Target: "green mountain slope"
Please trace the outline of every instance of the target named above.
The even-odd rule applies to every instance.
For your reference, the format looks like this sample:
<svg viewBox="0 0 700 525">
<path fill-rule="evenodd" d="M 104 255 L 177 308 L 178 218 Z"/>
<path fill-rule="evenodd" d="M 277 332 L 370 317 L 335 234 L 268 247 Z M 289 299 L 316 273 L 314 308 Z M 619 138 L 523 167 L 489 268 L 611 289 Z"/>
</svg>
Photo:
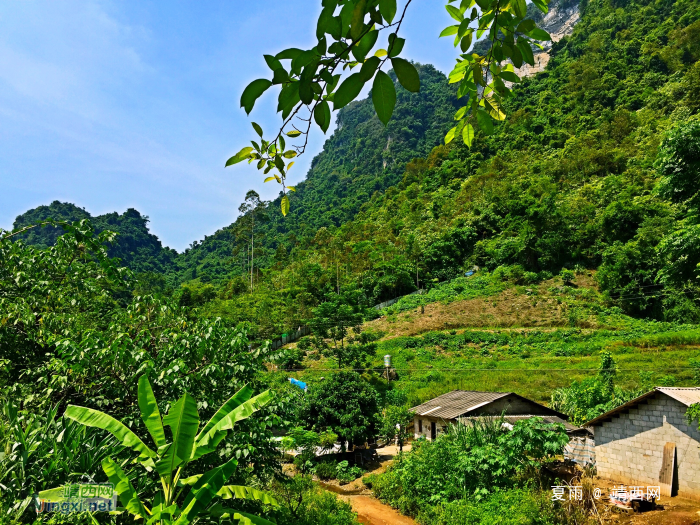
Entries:
<svg viewBox="0 0 700 525">
<path fill-rule="evenodd" d="M 268 208 L 268 222 L 260 229 L 259 254 L 261 266 L 270 266 L 280 243 L 288 250 L 295 244 L 313 238 L 320 227 L 334 228 L 351 220 L 370 199 L 400 181 L 406 164 L 413 158 L 427 155 L 441 141 L 450 125 L 457 104 L 453 87 L 447 84 L 447 78 L 431 65 L 418 65 L 421 81 L 421 93 L 411 93 L 402 88 L 391 71 L 397 87 L 397 103 L 391 120 L 385 128 L 374 114 L 371 97 L 352 103 L 339 112 L 337 129 L 325 143 L 322 152 L 315 157 L 305 180 L 296 186 L 296 192 L 291 195 L 291 210 L 287 217 L 281 216 L 278 198 Z M 215 233 L 185 252 L 178 261 L 178 279 L 187 279 L 196 276 L 206 281 L 223 277 L 232 272 L 243 271 L 242 259 L 231 264 L 231 254 L 236 244 L 247 242 L 236 237 L 234 224 Z"/>
<path fill-rule="evenodd" d="M 697 193 L 700 189 L 700 96 L 700 8 L 695 1 L 603 0 L 581 4 L 581 18 L 572 35 L 554 44 L 547 70 L 517 86 L 507 105 L 508 116 L 490 136 L 478 135 L 471 150 L 458 143 L 435 148 L 429 155 L 406 164 L 401 182 L 368 200 L 353 219 L 336 228 L 318 231 L 311 243 L 308 236 L 291 250 L 284 228 L 265 226 L 262 232 L 288 248 L 269 260 L 270 271 L 260 275 L 259 297 L 246 303 L 262 304 L 274 297 L 287 308 L 319 300 L 331 290 L 358 287 L 368 303 L 404 294 L 416 288 L 455 277 L 475 265 L 498 273 L 503 279 L 518 283 L 535 283 L 567 268 L 598 269 L 597 280 L 612 302 L 629 313 L 685 322 L 700 322 L 698 278 L 700 270 L 700 223 Z M 243 303 L 227 292 L 210 310 L 237 319 Z"/>
<path fill-rule="evenodd" d="M 175 250 L 164 248 L 157 236 L 150 233 L 148 229 L 148 217 L 142 215 L 135 209 L 129 209 L 121 215 L 115 212 L 92 217 L 89 212 L 72 204 L 55 201 L 47 206 L 43 205 L 28 211 L 17 217 L 13 225 L 14 229 L 24 227 L 47 219 L 62 220 L 71 222 L 87 219 L 91 221 L 97 232 L 109 230 L 119 233 L 114 244 L 108 248 L 109 256 L 121 258 L 122 263 L 136 272 L 150 272 L 165 273 L 171 268 L 177 255 Z M 49 226 L 41 228 L 35 228 L 22 235 L 26 243 L 41 246 L 51 246 L 63 232 L 62 228 Z"/>
</svg>

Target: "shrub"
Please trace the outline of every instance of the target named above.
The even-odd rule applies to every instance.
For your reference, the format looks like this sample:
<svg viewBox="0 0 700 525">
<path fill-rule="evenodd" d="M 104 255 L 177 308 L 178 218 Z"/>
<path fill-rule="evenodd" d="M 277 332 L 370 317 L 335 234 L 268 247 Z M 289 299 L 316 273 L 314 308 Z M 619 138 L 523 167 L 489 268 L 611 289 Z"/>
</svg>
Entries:
<svg viewBox="0 0 700 525">
<path fill-rule="evenodd" d="M 329 460 L 327 461 L 322 461 L 316 464 L 314 468 L 314 472 L 318 478 L 324 480 L 328 480 L 333 478 L 337 475 L 336 464 L 334 461 Z"/>
<path fill-rule="evenodd" d="M 566 269 L 564 269 L 560 272 L 560 276 L 562 280 L 563 284 L 568 286 L 574 283 L 576 273 L 574 271 Z"/>
<path fill-rule="evenodd" d="M 525 489 L 515 489 L 507 491 L 498 491 L 477 502 L 461 500 L 441 505 L 424 507 L 418 515 L 418 522 L 427 525 L 534 525 L 560 523 L 564 522 L 558 511 L 550 500 L 550 495 L 544 492 L 537 492 Z"/>
<path fill-rule="evenodd" d="M 339 499 L 333 494 L 315 486 L 310 477 L 304 476 L 296 476 L 292 478 L 283 477 L 278 481 L 274 483 L 272 489 L 280 506 L 273 514 L 278 524 L 293 525 L 359 525 L 356 516 L 349 504 Z"/>
<path fill-rule="evenodd" d="M 349 483 L 361 476 L 364 472 L 361 468 L 355 465 L 350 466 L 348 461 L 345 460 L 340 462 L 336 465 L 336 476 L 339 481 L 341 485 Z"/>
</svg>

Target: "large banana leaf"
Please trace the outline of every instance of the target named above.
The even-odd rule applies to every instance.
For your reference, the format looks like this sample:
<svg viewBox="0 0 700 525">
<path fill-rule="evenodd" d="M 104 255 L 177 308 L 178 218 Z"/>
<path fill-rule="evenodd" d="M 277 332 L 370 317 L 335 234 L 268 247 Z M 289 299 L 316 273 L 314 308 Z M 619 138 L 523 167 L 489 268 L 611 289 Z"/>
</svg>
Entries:
<svg viewBox="0 0 700 525">
<path fill-rule="evenodd" d="M 225 437 L 227 431 L 233 429 L 236 422 L 247 418 L 270 402 L 273 398 L 273 394 L 268 390 L 244 402 L 220 418 L 206 433 L 200 433 L 196 445 L 192 459 L 197 459 L 203 455 L 214 451 L 219 442 Z"/>
<path fill-rule="evenodd" d="M 153 462 L 151 458 L 157 457 L 156 453 L 146 446 L 139 437 L 119 421 L 112 417 L 102 412 L 96 410 L 78 406 L 69 405 L 64 414 L 65 417 L 72 419 L 86 426 L 100 428 L 106 430 L 115 436 L 121 444 L 139 452 L 139 459 L 146 467 L 153 467 Z"/>
<path fill-rule="evenodd" d="M 64 490 L 63 486 L 62 486 L 51 489 L 49 489 L 42 491 L 38 492 L 38 498 L 44 500 L 51 502 L 58 502 L 64 498 Z"/>
<path fill-rule="evenodd" d="M 236 469 L 237 463 L 236 459 L 231 459 L 226 463 L 209 471 L 200 477 L 188 494 L 183 503 L 183 510 L 175 525 L 186 525 L 192 522 L 212 501 Z"/>
<path fill-rule="evenodd" d="M 168 413 L 163 419 L 163 425 L 170 427 L 172 434 L 172 446 L 168 448 L 165 455 L 157 466 L 158 471 L 161 476 L 168 470 L 166 476 L 173 472 L 176 467 L 191 458 L 199 423 L 199 417 L 195 400 L 189 394 L 185 393 L 170 409 Z"/>
<path fill-rule="evenodd" d="M 257 500 L 273 506 L 278 506 L 278 502 L 267 492 L 244 486 L 232 485 L 224 485 L 217 493 L 218 496 L 225 500 L 234 498 L 239 499 L 244 499 Z M 203 475 L 192 475 L 194 476 L 178 480 L 178 487 L 195 485 Z"/>
<path fill-rule="evenodd" d="M 269 505 L 276 507 L 279 505 L 276 499 L 267 492 L 244 486 L 232 485 L 226 485 L 217 492 L 217 496 L 221 497 L 223 500 L 232 499 L 239 499 L 256 500 Z"/>
<path fill-rule="evenodd" d="M 257 516 L 224 507 L 220 504 L 217 504 L 208 509 L 207 514 L 213 517 L 222 518 L 231 518 L 235 520 L 239 520 L 239 525 L 276 525 L 275 523 Z"/>
<path fill-rule="evenodd" d="M 145 375 L 140 377 L 138 384 L 138 403 L 142 418 L 157 448 L 166 444 L 166 440 L 161 420 L 161 416 L 159 410 L 152 388 L 147 376 Z"/>
<path fill-rule="evenodd" d="M 214 427 L 218 422 L 230 412 L 252 397 L 254 392 L 252 388 L 247 385 L 245 385 L 220 407 L 217 411 L 206 424 L 197 436 L 197 441 L 198 441 Z"/>
<path fill-rule="evenodd" d="M 137 519 L 148 517 L 148 513 L 129 480 L 118 464 L 108 457 L 102 461 L 102 467 L 108 478 L 114 487 L 124 508 Z"/>
</svg>

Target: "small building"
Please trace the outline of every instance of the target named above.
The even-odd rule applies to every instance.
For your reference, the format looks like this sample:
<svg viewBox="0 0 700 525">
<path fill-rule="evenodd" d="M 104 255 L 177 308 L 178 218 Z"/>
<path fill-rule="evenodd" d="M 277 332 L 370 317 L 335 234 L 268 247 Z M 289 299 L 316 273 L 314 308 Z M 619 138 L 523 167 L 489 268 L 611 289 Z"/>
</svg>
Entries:
<svg viewBox="0 0 700 525">
<path fill-rule="evenodd" d="M 645 491 L 647 486 L 660 486 L 662 496 L 678 495 L 700 500 L 700 434 L 697 423 L 688 426 L 685 414 L 688 407 L 695 403 L 700 403 L 700 388 L 655 387 L 657 388 L 588 422 L 584 426 L 594 432 L 596 468 L 599 476 L 630 486 L 641 486 Z"/>
<path fill-rule="evenodd" d="M 414 413 L 414 435 L 416 439 L 422 437 L 433 440 L 441 433 L 446 431 L 449 424 L 455 424 L 461 419 L 486 416 L 505 416 L 505 422 L 511 425 L 521 419 L 537 416 L 542 417 L 546 422 L 563 424 L 569 435 L 580 434 L 588 434 L 585 430 L 567 423 L 568 416 L 528 399 L 511 392 L 488 392 L 455 390 L 437 397 L 410 410 Z"/>
</svg>

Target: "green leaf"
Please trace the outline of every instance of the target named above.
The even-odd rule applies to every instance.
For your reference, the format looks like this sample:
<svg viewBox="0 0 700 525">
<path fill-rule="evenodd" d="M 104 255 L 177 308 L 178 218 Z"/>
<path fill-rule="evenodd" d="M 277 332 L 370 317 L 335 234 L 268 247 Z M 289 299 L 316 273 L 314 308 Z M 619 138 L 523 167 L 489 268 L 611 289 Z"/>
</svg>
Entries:
<svg viewBox="0 0 700 525">
<path fill-rule="evenodd" d="M 263 136 L 263 131 L 261 127 L 257 123 L 253 122 L 252 121 L 252 125 L 257 133 L 262 139 Z"/>
<path fill-rule="evenodd" d="M 264 58 L 267 64 L 273 72 L 283 67 L 279 59 L 271 55 L 264 55 Z"/>
<path fill-rule="evenodd" d="M 534 57 L 530 43 L 524 40 L 519 39 L 517 43 L 517 47 L 520 51 L 522 55 L 523 60 L 530 65 L 534 67 Z"/>
<path fill-rule="evenodd" d="M 278 106 L 277 111 L 282 113 L 283 120 L 286 118 L 300 100 L 299 87 L 300 82 L 293 82 L 283 87 L 278 98 Z"/>
<path fill-rule="evenodd" d="M 548 12 L 548 6 L 549 0 L 532 0 L 532 2 L 539 10 L 545 14 L 549 13 Z"/>
<path fill-rule="evenodd" d="M 531 30 L 526 34 L 530 37 L 536 40 L 543 41 L 548 41 L 552 39 L 549 33 L 539 28 L 535 27 L 535 28 Z"/>
<path fill-rule="evenodd" d="M 518 83 L 522 80 L 518 77 L 518 75 L 513 72 L 507 71 L 502 71 L 499 75 L 503 80 L 508 81 L 514 83 Z"/>
<path fill-rule="evenodd" d="M 324 100 L 317 104 L 314 110 L 314 119 L 316 123 L 322 130 L 325 134 L 329 127 L 331 120 L 331 111 L 328 103 Z"/>
<path fill-rule="evenodd" d="M 461 39 L 460 44 L 460 48 L 463 52 L 467 52 L 468 50 L 471 46 L 473 38 L 473 33 L 474 32 L 470 31 Z"/>
<path fill-rule="evenodd" d="M 468 123 L 464 126 L 462 133 L 464 143 L 467 147 L 471 147 L 474 137 L 475 133 L 472 125 Z"/>
<path fill-rule="evenodd" d="M 380 63 L 380 59 L 376 56 L 373 56 L 366 60 L 363 64 L 359 72 L 364 82 L 369 81 L 373 76 Z"/>
<path fill-rule="evenodd" d="M 516 32 L 521 33 L 527 33 L 536 27 L 534 20 L 530 19 L 525 19 L 517 26 L 516 31 Z"/>
<path fill-rule="evenodd" d="M 286 187 L 289 191 L 296 192 L 296 190 L 294 186 L 286 186 Z"/>
<path fill-rule="evenodd" d="M 242 96 L 241 94 L 240 106 L 244 108 L 247 114 L 251 112 L 257 99 L 272 85 L 272 81 L 265 79 L 257 79 L 250 83 L 244 90 Z"/>
<path fill-rule="evenodd" d="M 453 140 L 457 130 L 456 126 L 454 127 L 448 131 L 445 137 L 445 144 L 448 144 Z"/>
<path fill-rule="evenodd" d="M 363 61 L 368 53 L 369 53 L 374 46 L 377 40 L 379 33 L 378 31 L 372 30 L 365 34 L 357 44 L 352 47 L 351 51 L 354 57 L 359 61 Z"/>
<path fill-rule="evenodd" d="M 118 420 L 102 412 L 96 410 L 78 406 L 69 405 L 64 413 L 64 417 L 74 420 L 83 425 L 102 429 L 107 431 L 114 435 L 121 444 L 134 450 L 140 454 L 139 459 L 141 463 L 152 465 L 152 460 L 148 460 L 157 456 L 155 452 L 145 445 L 139 437 Z"/>
<path fill-rule="evenodd" d="M 145 375 L 139 378 L 138 385 L 138 403 L 141 417 L 157 448 L 167 444 L 161 420 L 161 416 L 159 410 L 152 388 L 147 376 Z"/>
<path fill-rule="evenodd" d="M 382 17 L 385 20 L 389 23 L 392 23 L 396 13 L 397 9 L 397 4 L 396 0 L 379 0 L 379 10 Z"/>
<path fill-rule="evenodd" d="M 289 48 L 279 53 L 275 56 L 278 60 L 290 59 L 294 59 L 304 51 L 298 48 Z"/>
<path fill-rule="evenodd" d="M 386 126 L 392 115 L 396 101 L 396 95 L 394 83 L 388 75 L 382 71 L 378 71 L 373 82 L 372 93 L 373 104 L 379 120 Z"/>
<path fill-rule="evenodd" d="M 189 492 L 182 505 L 183 510 L 175 525 L 186 525 L 193 522 L 198 516 L 212 501 L 236 469 L 237 463 L 236 459 L 231 459 L 226 463 L 209 471 L 202 475 Z"/>
<path fill-rule="evenodd" d="M 449 4 L 445 6 L 445 7 L 447 11 L 450 15 L 452 18 L 461 23 L 464 19 L 463 13 L 457 8 Z"/>
<path fill-rule="evenodd" d="M 244 512 L 240 512 L 236 510 L 227 508 L 220 504 L 216 504 L 208 510 L 208 514 L 214 517 L 227 519 L 231 518 L 234 520 L 238 520 L 238 525 L 276 525 L 275 523 L 259 517 Z"/>
<path fill-rule="evenodd" d="M 109 456 L 102 461 L 102 467 L 110 482 L 113 486 L 118 495 L 123 507 L 137 519 L 147 518 L 148 514 L 144 506 L 130 482 L 128 478 L 117 463 L 115 463 Z"/>
<path fill-rule="evenodd" d="M 302 134 L 301 131 L 295 130 L 294 130 L 287 132 L 286 135 L 293 138 L 300 136 Z"/>
<path fill-rule="evenodd" d="M 354 73 L 344 80 L 338 88 L 334 95 L 334 109 L 340 109 L 356 98 L 359 94 L 363 87 L 365 82 L 362 79 L 361 73 Z"/>
<path fill-rule="evenodd" d="M 171 408 L 163 419 L 163 425 L 170 427 L 172 435 L 172 443 L 167 452 L 156 465 L 159 474 L 169 476 L 176 468 L 189 460 L 193 454 L 199 423 L 196 401 L 186 392 Z"/>
<path fill-rule="evenodd" d="M 226 485 L 217 492 L 217 496 L 221 497 L 223 500 L 232 499 L 255 500 L 275 507 L 280 506 L 276 499 L 267 492 L 244 486 L 232 485 Z"/>
<path fill-rule="evenodd" d="M 389 43 L 388 53 L 389 57 L 393 57 L 398 56 L 401 52 L 403 48 L 405 43 L 405 39 L 396 37 L 396 34 L 393 33 L 388 37 Z"/>
<path fill-rule="evenodd" d="M 367 0 L 359 0 L 356 4 L 352 13 L 352 17 L 350 23 L 350 35 L 353 40 L 358 40 L 363 32 L 364 26 L 365 11 Z"/>
<path fill-rule="evenodd" d="M 402 58 L 392 58 L 391 60 L 393 68 L 401 85 L 410 92 L 416 93 L 420 91 L 420 82 L 419 75 L 414 65 Z"/>
<path fill-rule="evenodd" d="M 479 126 L 484 133 L 484 134 L 488 135 L 492 134 L 494 129 L 492 120 L 488 113 L 485 110 L 479 109 L 476 114 L 477 122 Z"/>
<path fill-rule="evenodd" d="M 283 157 L 289 159 L 289 158 L 293 158 L 297 155 L 296 151 L 292 150 L 288 150 L 284 152 Z M 287 166 L 287 170 L 290 168 L 293 163 L 291 163 Z"/>
<path fill-rule="evenodd" d="M 271 177 L 268 177 L 264 179 L 264 183 L 268 183 L 267 182 L 275 180 L 275 177 L 273 176 L 269 176 Z"/>
<path fill-rule="evenodd" d="M 457 34 L 460 26 L 458 25 L 452 25 L 454 26 L 449 26 L 444 29 L 440 34 L 439 37 L 444 37 L 448 36 L 455 35 Z"/>
<path fill-rule="evenodd" d="M 248 158 L 253 149 L 252 147 L 244 147 L 235 155 L 229 158 L 225 164 L 225 167 L 238 163 Z"/>
<path fill-rule="evenodd" d="M 518 18 L 524 18 L 527 13 L 527 6 L 525 0 L 511 0 L 511 4 L 515 13 Z"/>
<path fill-rule="evenodd" d="M 254 392 L 252 388 L 247 385 L 245 385 L 223 404 L 205 425 L 196 437 L 196 445 L 200 447 L 201 439 L 225 417 L 232 411 L 247 401 L 252 397 Z M 274 177 L 269 177 L 264 181 L 266 182 L 270 179 L 274 179 Z"/>
<path fill-rule="evenodd" d="M 285 216 L 286 216 L 289 211 L 289 200 L 287 195 L 284 195 L 281 200 L 281 211 L 284 217 Z"/>
</svg>

